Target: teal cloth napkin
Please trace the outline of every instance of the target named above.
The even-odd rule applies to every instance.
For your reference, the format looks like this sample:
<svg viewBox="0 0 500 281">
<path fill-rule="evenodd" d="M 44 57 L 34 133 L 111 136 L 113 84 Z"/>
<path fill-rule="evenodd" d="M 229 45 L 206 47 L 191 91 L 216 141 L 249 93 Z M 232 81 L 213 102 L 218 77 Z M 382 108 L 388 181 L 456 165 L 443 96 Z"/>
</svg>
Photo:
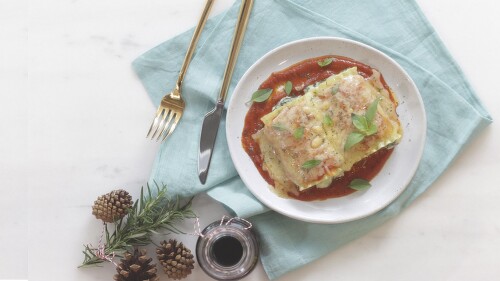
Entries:
<svg viewBox="0 0 500 281">
<path fill-rule="evenodd" d="M 269 277 L 273 279 L 314 260 L 361 236 L 396 215 L 429 187 L 445 169 L 470 139 L 492 121 L 460 70 L 415 2 L 394 0 L 383 1 L 317 0 L 302 1 L 282 0 L 256 0 L 229 91 L 230 95 L 241 76 L 256 60 L 272 49 L 285 43 L 299 39 L 317 36 L 333 36 L 353 39 L 375 47 L 392 57 L 406 70 L 416 83 L 424 101 L 428 122 L 427 137 L 423 157 L 415 175 L 405 192 L 387 207 L 373 215 L 353 222 L 331 225 L 312 224 L 291 219 L 269 210 L 250 194 L 238 176 L 229 156 L 225 133 L 225 118 L 221 124 L 206 186 L 200 184 L 197 175 L 197 157 L 201 125 L 205 113 L 214 107 L 220 86 L 240 3 L 238 1 L 226 12 L 209 20 L 185 79 L 183 91 L 187 107 L 175 133 L 162 145 L 154 163 L 150 180 L 167 184 L 172 194 L 190 196 L 205 191 L 239 216 L 250 217 L 261 238 L 261 261 Z M 133 62 L 133 66 L 154 103 L 158 105 L 162 97 L 173 88 L 184 54 L 192 33 L 190 30 L 152 49 Z"/>
</svg>

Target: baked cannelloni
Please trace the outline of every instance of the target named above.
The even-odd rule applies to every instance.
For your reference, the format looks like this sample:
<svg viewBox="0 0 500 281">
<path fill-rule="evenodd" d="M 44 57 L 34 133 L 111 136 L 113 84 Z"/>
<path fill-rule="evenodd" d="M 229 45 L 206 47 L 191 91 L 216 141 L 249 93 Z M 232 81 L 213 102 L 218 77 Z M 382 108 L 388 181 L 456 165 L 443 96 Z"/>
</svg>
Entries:
<svg viewBox="0 0 500 281">
<path fill-rule="evenodd" d="M 351 67 L 320 82 L 303 89 L 304 94 L 294 97 L 287 96 L 276 105 L 273 110 L 262 117 L 263 127 L 251 136 L 259 144 L 262 160 L 262 169 L 267 172 L 274 183 L 274 187 L 282 194 L 301 192 L 312 187 L 323 188 L 329 186 L 332 180 L 341 176 L 352 168 L 354 164 L 381 149 L 396 145 L 402 136 L 402 129 L 396 111 L 397 101 L 393 93 L 384 87 L 378 72 L 374 69 L 371 76 L 366 78 L 359 74 L 356 67 Z"/>
</svg>

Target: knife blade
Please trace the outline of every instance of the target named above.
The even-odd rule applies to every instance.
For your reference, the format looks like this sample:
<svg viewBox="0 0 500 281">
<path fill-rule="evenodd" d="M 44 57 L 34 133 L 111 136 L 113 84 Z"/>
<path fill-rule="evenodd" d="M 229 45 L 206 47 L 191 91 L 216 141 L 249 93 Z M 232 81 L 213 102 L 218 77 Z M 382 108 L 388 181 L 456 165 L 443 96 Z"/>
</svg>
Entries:
<svg viewBox="0 0 500 281">
<path fill-rule="evenodd" d="M 207 177 L 212 155 L 213 150 L 220 122 L 224 108 L 224 103 L 217 102 L 216 107 L 206 114 L 203 121 L 201 133 L 199 154 L 198 163 L 198 171 L 200 182 L 203 184 L 205 184 Z"/>
<path fill-rule="evenodd" d="M 240 7 L 238 18 L 233 37 L 232 45 L 229 54 L 228 60 L 224 74 L 221 89 L 215 107 L 205 115 L 202 126 L 200 141 L 198 163 L 198 175 L 201 183 L 205 184 L 207 178 L 216 138 L 224 109 L 225 100 L 231 80 L 233 71 L 236 64 L 237 59 L 246 28 L 253 3 L 253 0 L 243 0 Z"/>
</svg>

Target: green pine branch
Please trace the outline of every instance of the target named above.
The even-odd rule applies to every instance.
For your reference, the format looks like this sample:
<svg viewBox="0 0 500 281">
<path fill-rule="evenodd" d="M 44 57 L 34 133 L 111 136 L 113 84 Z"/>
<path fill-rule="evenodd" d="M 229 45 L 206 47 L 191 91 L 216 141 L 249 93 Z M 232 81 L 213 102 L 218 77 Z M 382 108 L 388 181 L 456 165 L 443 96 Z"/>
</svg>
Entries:
<svg viewBox="0 0 500 281">
<path fill-rule="evenodd" d="M 153 196 L 150 186 L 148 185 L 145 193 L 142 187 L 140 197 L 128 211 L 128 215 L 115 223 L 115 227 L 112 233 L 109 232 L 108 225 L 105 225 L 105 243 L 104 254 L 108 256 L 114 255 L 121 257 L 126 251 L 138 246 L 144 246 L 152 243 L 151 237 L 159 231 L 167 231 L 177 233 L 182 232 L 174 226 L 185 218 L 194 218 L 195 216 L 191 209 L 191 199 L 188 203 L 181 205 L 179 197 L 174 200 L 170 200 L 167 195 L 167 187 L 164 185 L 160 186 L 155 183 L 157 194 Z M 92 247 L 89 245 L 84 245 L 83 253 L 85 257 L 83 262 L 79 267 L 95 266 L 105 261 L 96 255 L 97 248 Z"/>
</svg>

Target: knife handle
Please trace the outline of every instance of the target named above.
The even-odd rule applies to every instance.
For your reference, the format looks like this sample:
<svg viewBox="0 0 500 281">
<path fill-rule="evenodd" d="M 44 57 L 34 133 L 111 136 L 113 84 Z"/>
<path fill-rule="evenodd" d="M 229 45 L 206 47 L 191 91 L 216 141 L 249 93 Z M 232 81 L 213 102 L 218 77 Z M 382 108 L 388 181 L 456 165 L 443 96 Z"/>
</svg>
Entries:
<svg viewBox="0 0 500 281">
<path fill-rule="evenodd" d="M 221 89 L 218 99 L 218 103 L 224 103 L 228 90 L 231 80 L 233 72 L 244 35 L 250 14 L 253 4 L 253 0 L 242 0 L 239 12 L 237 23 L 233 37 L 232 44 L 223 78 Z"/>
<path fill-rule="evenodd" d="M 204 9 L 197 25 L 193 34 L 187 51 L 184 60 L 182 64 L 176 84 L 177 89 L 180 89 L 188 67 L 190 63 L 192 57 L 196 48 L 197 43 L 205 24 L 212 6 L 215 0 L 207 0 Z"/>
</svg>

